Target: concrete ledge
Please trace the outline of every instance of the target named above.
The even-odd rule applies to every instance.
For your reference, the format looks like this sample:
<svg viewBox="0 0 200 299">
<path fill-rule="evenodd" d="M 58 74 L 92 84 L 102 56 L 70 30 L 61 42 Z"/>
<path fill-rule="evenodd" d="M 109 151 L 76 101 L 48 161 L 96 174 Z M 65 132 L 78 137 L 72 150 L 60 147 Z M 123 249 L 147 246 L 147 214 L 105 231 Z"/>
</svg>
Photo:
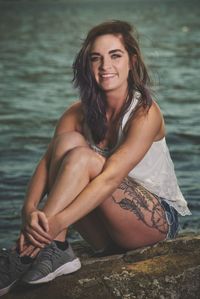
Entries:
<svg viewBox="0 0 200 299">
<path fill-rule="evenodd" d="M 85 242 L 79 242 L 73 245 L 74 250 L 76 251 L 82 262 L 82 268 L 77 272 L 70 275 L 59 277 L 53 281 L 43 285 L 31 286 L 18 286 L 10 293 L 4 296 L 5 299 L 12 299 L 16 298 L 23 299 L 38 299 L 42 298 L 55 299 L 55 298 L 62 299 L 112 299 L 116 298 L 131 299 L 147 299 L 151 298 L 162 299 L 196 299 L 200 298 L 200 235 L 195 235 L 189 234 L 185 236 L 180 236 L 178 239 L 161 242 L 155 245 L 132 251 L 119 255 L 114 255 L 101 258 L 91 258 L 91 249 Z"/>
</svg>

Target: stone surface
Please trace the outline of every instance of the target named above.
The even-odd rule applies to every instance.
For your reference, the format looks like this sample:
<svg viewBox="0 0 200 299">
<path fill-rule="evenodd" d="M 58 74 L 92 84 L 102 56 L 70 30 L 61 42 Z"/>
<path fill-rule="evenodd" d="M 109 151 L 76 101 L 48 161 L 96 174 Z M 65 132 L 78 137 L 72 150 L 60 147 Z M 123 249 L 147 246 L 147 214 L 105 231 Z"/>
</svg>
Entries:
<svg viewBox="0 0 200 299">
<path fill-rule="evenodd" d="M 5 299 L 34 299 L 45 298 L 52 299 L 56 298 L 61 299 L 115 299 L 119 298 L 126 299 L 146 299 L 150 298 L 163 299 L 196 299 L 200 298 L 200 235 L 195 235 L 189 234 L 178 238 L 158 243 L 158 244 L 118 255 L 114 255 L 101 258 L 91 258 L 92 252 L 90 247 L 85 242 L 73 244 L 73 248 L 81 259 L 82 267 L 78 272 L 70 275 L 59 277 L 53 281 L 46 284 L 34 286 L 18 286 L 10 293 L 4 296 Z"/>
</svg>

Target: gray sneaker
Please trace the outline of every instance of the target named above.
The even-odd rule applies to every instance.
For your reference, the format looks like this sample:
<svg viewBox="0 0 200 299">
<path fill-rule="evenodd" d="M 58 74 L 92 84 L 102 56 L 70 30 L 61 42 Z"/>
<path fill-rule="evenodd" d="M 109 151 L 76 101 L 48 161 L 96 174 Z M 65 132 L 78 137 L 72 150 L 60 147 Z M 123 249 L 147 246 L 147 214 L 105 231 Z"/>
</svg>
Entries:
<svg viewBox="0 0 200 299">
<path fill-rule="evenodd" d="M 21 258 L 18 253 L 17 250 L 10 250 L 2 249 L 0 252 L 0 296 L 1 296 L 9 292 L 9 291 L 19 280 L 25 272 L 29 269 L 31 264 L 33 260 L 29 257 L 25 257 Z"/>
<path fill-rule="evenodd" d="M 67 250 L 62 250 L 58 248 L 54 241 L 49 245 L 42 249 L 39 253 L 31 267 L 29 271 L 22 277 L 22 282 L 30 284 L 34 284 L 45 283 L 52 280 L 58 276 L 71 273 L 76 271 L 81 268 L 81 264 L 79 259 L 75 255 L 69 243 Z"/>
</svg>

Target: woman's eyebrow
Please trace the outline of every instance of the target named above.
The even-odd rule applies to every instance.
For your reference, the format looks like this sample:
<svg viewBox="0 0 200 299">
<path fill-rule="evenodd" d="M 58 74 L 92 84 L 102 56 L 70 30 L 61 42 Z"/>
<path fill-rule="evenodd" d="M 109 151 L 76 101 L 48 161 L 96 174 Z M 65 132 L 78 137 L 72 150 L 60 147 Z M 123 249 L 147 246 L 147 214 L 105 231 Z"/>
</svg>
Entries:
<svg viewBox="0 0 200 299">
<path fill-rule="evenodd" d="M 109 51 L 109 54 L 112 54 L 118 52 L 124 53 L 124 51 L 120 49 L 116 49 Z"/>
</svg>

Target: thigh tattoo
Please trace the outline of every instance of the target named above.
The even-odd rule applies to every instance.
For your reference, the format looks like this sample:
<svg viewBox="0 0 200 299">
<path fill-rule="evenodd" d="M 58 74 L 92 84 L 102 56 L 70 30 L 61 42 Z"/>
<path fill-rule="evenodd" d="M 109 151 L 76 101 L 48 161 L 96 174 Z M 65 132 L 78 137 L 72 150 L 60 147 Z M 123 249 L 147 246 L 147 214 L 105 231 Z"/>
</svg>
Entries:
<svg viewBox="0 0 200 299">
<path fill-rule="evenodd" d="M 128 210 L 133 213 L 134 213 L 136 217 L 148 226 L 148 227 L 156 229 L 163 234 L 166 233 L 167 223 L 164 210 L 157 198 L 155 203 L 155 200 L 153 196 L 143 187 L 134 181 L 127 178 L 123 180 L 118 189 L 123 191 L 124 197 L 120 200 L 116 200 L 113 194 L 112 200 L 123 209 Z M 149 212 L 150 216 L 150 220 L 147 221 L 146 216 Z"/>
</svg>

